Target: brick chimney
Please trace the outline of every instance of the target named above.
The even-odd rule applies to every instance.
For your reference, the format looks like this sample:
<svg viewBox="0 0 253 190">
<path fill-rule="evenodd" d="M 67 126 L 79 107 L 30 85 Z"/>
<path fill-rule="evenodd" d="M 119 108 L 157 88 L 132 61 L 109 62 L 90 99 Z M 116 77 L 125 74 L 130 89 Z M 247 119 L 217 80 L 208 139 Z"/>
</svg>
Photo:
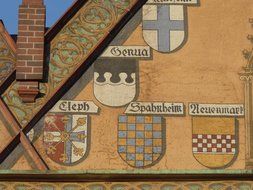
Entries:
<svg viewBox="0 0 253 190">
<path fill-rule="evenodd" d="M 23 0 L 22 5 L 20 5 L 19 10 L 18 38 L 17 39 L 17 57 L 16 78 L 19 83 L 19 87 L 18 92 L 20 96 L 25 103 L 30 103 L 35 102 L 36 97 L 39 93 L 39 83 L 43 78 L 44 51 L 44 37 L 45 29 L 46 11 L 43 0 Z"/>
</svg>

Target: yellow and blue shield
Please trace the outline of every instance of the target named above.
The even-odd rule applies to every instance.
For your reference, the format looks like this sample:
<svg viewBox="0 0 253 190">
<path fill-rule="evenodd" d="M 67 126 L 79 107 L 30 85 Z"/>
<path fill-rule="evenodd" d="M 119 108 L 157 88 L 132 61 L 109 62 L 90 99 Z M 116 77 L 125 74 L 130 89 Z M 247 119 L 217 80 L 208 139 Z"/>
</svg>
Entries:
<svg viewBox="0 0 253 190">
<path fill-rule="evenodd" d="M 163 117 L 159 116 L 134 116 L 120 115 L 118 122 L 118 152 L 122 159 L 129 165 L 136 168 L 142 168 L 151 166 L 157 163 L 163 157 L 165 150 L 166 143 L 165 136 L 165 130 L 164 121 Z"/>
</svg>

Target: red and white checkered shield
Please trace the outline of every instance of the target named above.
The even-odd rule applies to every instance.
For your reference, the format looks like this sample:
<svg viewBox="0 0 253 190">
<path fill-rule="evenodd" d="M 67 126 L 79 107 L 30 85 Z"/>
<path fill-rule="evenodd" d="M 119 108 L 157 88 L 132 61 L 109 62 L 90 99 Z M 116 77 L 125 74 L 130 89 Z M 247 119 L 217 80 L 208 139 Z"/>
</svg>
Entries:
<svg viewBox="0 0 253 190">
<path fill-rule="evenodd" d="M 218 168 L 224 168 L 232 164 L 236 157 L 238 148 L 237 147 L 238 138 L 237 125 L 237 120 L 233 118 L 225 118 L 203 117 L 193 117 L 192 122 L 193 127 L 192 142 L 192 146 L 193 154 L 197 161 L 206 167 L 215 169 Z"/>
</svg>

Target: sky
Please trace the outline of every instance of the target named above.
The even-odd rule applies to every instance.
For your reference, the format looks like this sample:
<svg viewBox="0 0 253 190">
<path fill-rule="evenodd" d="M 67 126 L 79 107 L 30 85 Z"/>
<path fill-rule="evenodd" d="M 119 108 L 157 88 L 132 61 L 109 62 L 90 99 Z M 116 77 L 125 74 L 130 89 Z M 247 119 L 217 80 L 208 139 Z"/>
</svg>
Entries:
<svg viewBox="0 0 253 190">
<path fill-rule="evenodd" d="M 15 34 L 17 33 L 18 25 L 18 8 L 19 6 L 22 2 L 22 0 L 0 0 L 1 1 L 0 8 L 0 17 L 4 22 L 5 26 L 10 34 Z M 47 14 L 47 27 L 49 27 L 53 25 L 72 4 L 75 0 L 44 0 L 46 6 Z"/>
</svg>

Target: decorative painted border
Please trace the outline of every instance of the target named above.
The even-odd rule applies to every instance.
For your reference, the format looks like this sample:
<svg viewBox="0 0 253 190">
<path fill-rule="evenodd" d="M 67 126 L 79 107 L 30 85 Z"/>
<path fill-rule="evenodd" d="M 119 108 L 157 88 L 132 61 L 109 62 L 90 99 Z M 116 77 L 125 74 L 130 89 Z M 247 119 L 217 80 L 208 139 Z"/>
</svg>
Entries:
<svg viewBox="0 0 253 190">
<path fill-rule="evenodd" d="M 61 189 L 68 190 L 85 190 L 83 189 L 92 190 L 134 190 L 173 190 L 175 189 L 204 190 L 208 189 L 213 190 L 237 189 L 238 190 L 251 190 L 253 187 L 253 182 L 251 181 L 239 182 L 241 181 L 220 181 L 210 182 L 206 181 L 202 182 L 197 181 L 195 182 L 154 182 L 139 182 L 133 183 L 128 182 L 122 183 L 123 182 L 113 183 L 109 182 L 97 183 L 34 183 L 14 182 L 16 183 L 4 182 L 0 183 L 0 189 L 27 190 L 35 189 L 46 190 L 63 190 Z"/>
</svg>

